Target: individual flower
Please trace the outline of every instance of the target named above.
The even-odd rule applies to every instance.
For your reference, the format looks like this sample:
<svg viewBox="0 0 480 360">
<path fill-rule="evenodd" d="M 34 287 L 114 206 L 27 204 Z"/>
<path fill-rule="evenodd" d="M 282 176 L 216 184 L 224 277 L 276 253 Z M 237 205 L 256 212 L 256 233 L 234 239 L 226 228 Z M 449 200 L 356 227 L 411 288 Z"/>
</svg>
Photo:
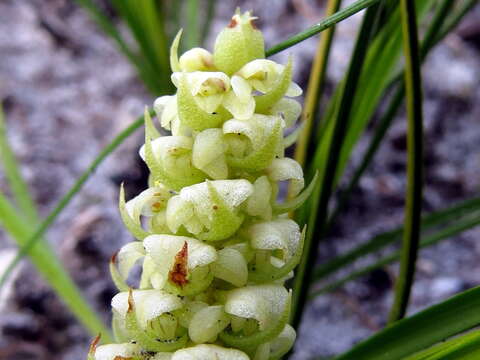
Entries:
<svg viewBox="0 0 480 360">
<path fill-rule="evenodd" d="M 264 41 L 262 33 L 256 27 L 254 21 L 258 18 L 251 16 L 250 12 L 241 13 L 238 11 L 232 18 L 230 23 L 217 37 L 215 42 L 214 59 L 215 67 L 229 75 L 233 74 L 237 71 L 244 65 L 252 60 L 265 57 L 264 48 Z"/>
<path fill-rule="evenodd" d="M 179 62 L 179 66 L 181 71 L 189 72 L 200 71 L 214 71 L 214 66 L 213 55 L 205 49 L 197 47 L 189 50 L 180 56 Z"/>
</svg>

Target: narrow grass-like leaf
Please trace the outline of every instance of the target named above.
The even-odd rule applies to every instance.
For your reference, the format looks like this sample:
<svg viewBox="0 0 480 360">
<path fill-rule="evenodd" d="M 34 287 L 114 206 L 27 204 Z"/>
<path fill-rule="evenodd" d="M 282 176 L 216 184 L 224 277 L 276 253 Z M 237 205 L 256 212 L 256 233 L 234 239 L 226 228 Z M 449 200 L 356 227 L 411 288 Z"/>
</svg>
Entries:
<svg viewBox="0 0 480 360">
<path fill-rule="evenodd" d="M 401 320 L 389 326 L 368 339 L 358 344 L 346 353 L 336 358 L 338 360 L 400 360 L 414 354 L 450 337 L 470 329 L 480 324 L 480 287 L 475 287 L 416 314 L 411 317 Z"/>
<path fill-rule="evenodd" d="M 404 360 L 455 360 L 459 359 L 466 360 L 476 360 L 480 358 L 480 331 L 473 331 L 466 334 L 436 345 L 428 349 L 415 354 Z"/>
<path fill-rule="evenodd" d="M 107 156 L 115 150 L 119 145 L 142 125 L 145 117 L 141 116 L 133 123 L 114 138 L 111 143 L 106 146 L 94 160 L 87 169 L 77 180 L 67 193 L 59 202 L 52 212 L 47 217 L 30 237 L 25 241 L 17 255 L 7 268 L 0 278 L 0 287 L 2 287 L 7 279 L 11 272 L 22 258 L 34 247 L 36 243 L 44 234 L 49 227 L 61 212 L 69 203 L 76 194 L 78 193 L 90 176 Z M 150 111 L 153 117 L 154 112 Z"/>
<path fill-rule="evenodd" d="M 336 27 L 332 26 L 325 31 L 319 39 L 317 49 L 311 69 L 304 104 L 304 109 L 302 113 L 301 122 L 303 129 L 295 150 L 295 159 L 300 165 L 305 166 L 306 152 L 311 139 L 311 133 L 313 126 L 313 119 L 315 119 L 319 104 L 321 100 L 331 46 Z M 330 16 L 337 12 L 341 4 L 341 0 L 329 0 L 327 5 L 326 16 Z"/>
<path fill-rule="evenodd" d="M 157 87 L 155 81 L 155 74 L 150 65 L 144 62 L 127 44 L 114 25 L 107 16 L 106 17 L 103 13 L 92 0 L 76 0 L 77 3 L 86 9 L 95 22 L 108 36 L 112 38 L 121 52 L 130 62 L 136 69 L 140 77 L 151 92 L 155 93 L 160 91 Z"/>
<path fill-rule="evenodd" d="M 433 245 L 443 240 L 457 235 L 464 231 L 469 230 L 479 225 L 480 225 L 480 214 L 478 211 L 465 219 L 459 220 L 452 225 L 426 236 L 422 237 L 419 248 L 423 248 Z M 393 254 L 385 256 L 370 265 L 361 268 L 319 289 L 312 292 L 310 296 L 311 298 L 334 290 L 352 280 L 356 279 L 369 273 L 374 270 L 398 260 L 400 257 L 400 251 L 395 251 Z"/>
<path fill-rule="evenodd" d="M 391 98 L 388 107 L 384 114 L 380 119 L 368 148 L 350 180 L 345 190 L 341 192 L 338 202 L 329 219 L 328 229 L 334 223 L 337 216 L 344 207 L 356 186 L 373 159 L 382 142 L 387 131 L 390 127 L 399 108 L 403 101 L 405 90 L 403 80 L 400 86 L 395 90 L 395 94 Z M 454 2 L 453 0 L 445 0 L 439 5 L 422 41 L 421 52 L 421 59 L 424 61 L 430 50 L 439 42 L 444 38 L 437 35 Z M 399 73 L 395 78 L 394 82 L 402 79 L 402 73 Z M 449 31 L 456 25 L 456 22 L 450 24 Z"/>
<path fill-rule="evenodd" d="M 308 228 L 312 229 L 307 236 L 305 243 L 305 251 L 297 271 L 293 287 L 293 324 L 296 328 L 301 320 L 304 306 L 306 302 L 316 257 L 316 252 L 319 240 L 323 237 L 328 213 L 328 204 L 333 188 L 333 177 L 329 174 L 335 174 L 338 154 L 342 144 L 350 116 L 352 99 L 358 83 L 360 73 L 368 47 L 368 40 L 371 34 L 372 22 L 376 15 L 377 7 L 373 6 L 367 10 L 361 27 L 342 91 L 342 96 L 340 101 L 337 115 L 335 119 L 332 135 L 329 139 L 328 146 L 330 156 L 325 163 L 316 165 L 319 172 L 319 184 L 314 191 L 309 209 Z"/>
<path fill-rule="evenodd" d="M 0 159 L 3 163 L 3 167 L 15 200 L 15 202 L 21 211 L 22 215 L 31 222 L 36 223 L 38 220 L 38 216 L 35 204 L 30 195 L 29 189 L 22 176 L 15 156 L 10 146 L 8 139 L 6 125 L 2 105 L 0 102 Z"/>
<path fill-rule="evenodd" d="M 211 26 L 212 21 L 215 16 L 216 8 L 216 0 L 207 0 L 207 12 L 206 10 L 205 20 L 202 27 L 201 37 L 201 41 L 202 45 L 205 45 L 205 42 L 209 34 Z"/>
<path fill-rule="evenodd" d="M 376 36 L 370 47 L 361 76 L 359 83 L 361 84 L 357 92 L 352 106 L 355 110 L 352 116 L 341 151 L 339 158 L 339 162 L 335 176 L 335 184 L 337 184 L 346 166 L 354 148 L 367 126 L 387 88 L 389 87 L 396 74 L 396 69 L 401 56 L 401 32 L 398 26 L 400 18 L 397 11 L 392 16 L 379 35 Z M 314 161 L 318 163 L 325 162 L 329 155 L 326 142 L 321 140 L 319 147 L 323 150 L 316 152 Z M 431 6 L 433 2 L 432 0 L 415 2 L 418 9 L 418 17 L 423 17 L 426 12 Z M 322 137 L 329 136 L 333 130 L 333 122 L 329 116 L 322 122 L 326 125 L 322 129 Z M 334 95 L 335 101 L 340 94 L 338 88 Z M 336 112 L 329 110 L 330 117 Z"/>
<path fill-rule="evenodd" d="M 309 28 L 270 48 L 266 52 L 266 57 L 270 56 L 280 52 L 321 32 L 341 21 L 378 2 L 380 0 L 357 0 L 357 1 L 336 13 L 326 18 L 317 24 Z"/>
<path fill-rule="evenodd" d="M 396 241 L 401 238 L 403 231 L 402 226 L 395 229 L 379 234 L 364 244 L 358 246 L 344 254 L 337 257 L 317 267 L 315 271 L 314 277 L 317 281 L 350 264 L 364 256 L 379 250 Z M 431 213 L 423 217 L 421 221 L 421 226 L 422 232 L 426 232 L 434 227 L 450 223 L 468 215 L 476 213 L 480 211 L 480 198 L 473 198 L 465 201 L 446 209 Z"/>
<path fill-rule="evenodd" d="M 423 186 L 423 120 L 422 99 L 421 64 L 418 40 L 416 11 L 414 0 L 400 0 L 401 7 L 402 29 L 406 67 L 405 68 L 405 80 L 407 111 L 408 122 L 407 127 L 407 186 L 405 212 L 405 222 L 403 236 L 399 275 L 396 281 L 394 300 L 389 316 L 389 322 L 394 322 L 404 317 L 408 305 L 415 274 L 415 267 L 420 239 L 421 214 Z"/>
<path fill-rule="evenodd" d="M 32 262 L 50 285 L 75 315 L 80 323 L 82 323 L 89 331 L 93 335 L 101 333 L 104 341 L 111 342 L 112 340 L 107 329 L 101 322 L 98 315 L 91 309 L 51 248 L 46 241 L 41 240 L 31 247 L 29 254 Z M 0 192 L 0 223 L 16 242 L 20 246 L 25 246 L 32 232 L 29 222 L 16 215 L 15 209 L 4 196 Z"/>
<path fill-rule="evenodd" d="M 185 25 L 185 40 L 184 44 L 188 49 L 193 48 L 199 46 L 199 38 L 200 36 L 198 23 L 199 13 L 199 7 L 198 0 L 187 0 L 186 5 L 187 9 L 186 19 L 187 21 Z"/>
</svg>

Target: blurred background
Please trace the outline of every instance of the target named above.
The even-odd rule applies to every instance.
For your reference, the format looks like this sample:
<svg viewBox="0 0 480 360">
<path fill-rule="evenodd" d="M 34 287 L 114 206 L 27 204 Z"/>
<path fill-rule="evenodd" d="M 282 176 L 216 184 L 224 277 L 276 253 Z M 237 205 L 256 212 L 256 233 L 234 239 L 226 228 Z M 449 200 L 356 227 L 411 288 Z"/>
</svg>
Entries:
<svg viewBox="0 0 480 360">
<path fill-rule="evenodd" d="M 9 139 L 42 217 L 46 216 L 105 145 L 142 113 L 145 105 L 152 105 L 156 88 L 147 89 L 132 65 L 77 1 L 65 0 L 0 0 L 0 99 L 3 103 Z M 428 212 L 480 194 L 480 4 L 462 22 L 430 55 L 423 67 L 425 130 L 426 136 L 424 209 Z M 50 229 L 46 236 L 89 301 L 102 316 L 105 322 L 109 321 L 110 300 L 116 291 L 108 273 L 108 259 L 131 238 L 121 223 L 117 207 L 118 186 L 125 180 L 128 199 L 146 188 L 147 171 L 137 152 L 143 140 L 143 131 L 137 131 L 103 163 Z M 91 339 L 28 261 L 24 260 L 0 292 L 0 359 L 46 359 L 71 360 L 84 359 Z M 382 268 L 310 302 L 296 345 L 294 360 L 308 359 L 315 355 L 328 356 L 345 350 L 384 325 L 391 300 L 391 290 L 396 264 Z M 402 109 L 372 165 L 356 189 L 348 206 L 339 217 L 331 236 L 320 247 L 320 259 L 327 259 L 402 223 L 405 187 L 406 123 Z M 410 309 L 413 312 L 480 283 L 480 227 L 421 251 Z M 204 44 L 210 50 L 216 33 L 227 24 L 236 7 L 254 12 L 269 47 L 319 21 L 325 13 L 323 0 L 232 1 L 218 1 Z M 329 65 L 326 94 L 330 94 L 345 72 L 361 16 L 356 15 L 338 25 Z M 318 38 L 314 37 L 275 56 L 275 60 L 286 64 L 287 55 L 293 55 L 296 81 L 305 89 Z M 177 30 L 170 18 L 186 18 L 183 2 L 165 1 L 170 16 L 165 14 L 168 42 Z M 0 228 L 0 273 L 16 253 L 16 244 Z M 114 21 L 119 23 L 120 32 L 129 36 L 116 11 L 107 0 L 94 1 Z M 346 174 L 357 164 L 370 139 L 369 131 L 358 145 Z M 202 23 L 207 16 L 207 5 L 201 2 L 197 19 Z M 0 190 L 8 195 L 5 176 L 0 171 Z M 160 83 L 169 80 L 166 73 Z"/>
</svg>

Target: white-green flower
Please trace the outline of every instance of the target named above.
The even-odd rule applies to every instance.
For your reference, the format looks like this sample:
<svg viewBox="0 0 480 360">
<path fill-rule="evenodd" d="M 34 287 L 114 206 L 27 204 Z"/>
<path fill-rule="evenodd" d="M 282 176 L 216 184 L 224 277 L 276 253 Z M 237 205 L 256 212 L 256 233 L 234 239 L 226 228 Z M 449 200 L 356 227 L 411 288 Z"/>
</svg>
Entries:
<svg viewBox="0 0 480 360">
<path fill-rule="evenodd" d="M 237 73 L 237 75 L 245 80 L 245 83 L 253 89 L 263 94 L 271 92 L 278 86 L 278 82 L 285 70 L 285 66 L 277 63 L 271 60 L 263 59 L 256 59 L 244 65 Z M 300 96 L 302 93 L 302 89 L 297 84 L 292 81 L 290 81 L 284 95 L 290 97 Z"/>
</svg>

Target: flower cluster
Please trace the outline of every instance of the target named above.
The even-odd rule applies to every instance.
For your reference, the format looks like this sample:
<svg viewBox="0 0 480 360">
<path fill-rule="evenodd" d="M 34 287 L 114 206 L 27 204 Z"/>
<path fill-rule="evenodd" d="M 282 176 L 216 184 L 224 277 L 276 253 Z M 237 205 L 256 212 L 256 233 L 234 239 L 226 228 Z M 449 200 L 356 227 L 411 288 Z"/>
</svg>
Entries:
<svg viewBox="0 0 480 360">
<path fill-rule="evenodd" d="M 159 97 L 153 106 L 162 127 L 172 133 L 163 137 L 153 123 L 147 110 L 145 114 L 145 144 L 139 153 L 150 169 L 149 188 L 126 203 L 122 187 L 120 193 L 119 208 L 125 225 L 137 240 L 126 245 L 112 258 L 110 265 L 113 280 L 120 291 L 112 300 L 113 328 L 118 344 L 100 345 L 92 344 L 89 360 L 149 359 L 256 360 L 279 359 L 293 346 L 296 333 L 288 324 L 292 294 L 282 284 L 292 276 L 302 254 L 304 232 L 286 214 L 299 206 L 311 192 L 312 185 L 305 189 L 302 168 L 297 162 L 284 156 L 284 149 L 295 142 L 295 135 L 284 136 L 284 130 L 293 126 L 301 111 L 300 103 L 290 98 L 301 94 L 301 89 L 292 80 L 292 60 L 285 66 L 265 59 L 263 36 L 253 23 L 255 19 L 248 12 L 235 14 L 230 24 L 217 37 L 213 54 L 202 48 L 191 49 L 178 58 L 177 53 L 181 32 L 176 37 L 171 48 L 172 81 L 178 89 L 176 95 Z M 281 182 L 289 182 L 294 198 L 280 204 L 277 199 Z M 140 263 L 141 275 L 135 290 L 130 285 Z"/>
</svg>

